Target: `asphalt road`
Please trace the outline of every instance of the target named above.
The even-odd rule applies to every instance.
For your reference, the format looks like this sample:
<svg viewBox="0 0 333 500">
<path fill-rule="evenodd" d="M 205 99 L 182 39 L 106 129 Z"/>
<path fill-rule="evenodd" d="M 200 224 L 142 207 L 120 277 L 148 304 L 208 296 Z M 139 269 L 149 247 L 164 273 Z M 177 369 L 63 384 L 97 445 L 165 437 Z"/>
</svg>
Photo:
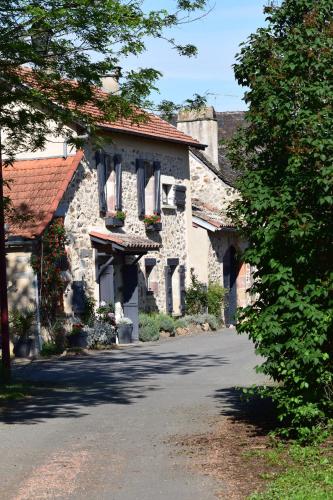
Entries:
<svg viewBox="0 0 333 500">
<path fill-rule="evenodd" d="M 39 361 L 15 368 L 16 375 L 37 382 L 36 394 L 30 399 L 11 404 L 1 411 L 0 438 L 0 499 L 5 500 L 73 499 L 144 500 L 209 500 L 215 498 L 215 492 L 224 487 L 212 479 L 189 470 L 190 457 L 177 452 L 177 437 L 207 430 L 219 414 L 237 410 L 236 386 L 248 386 L 260 380 L 253 369 L 257 362 L 252 345 L 245 336 L 237 336 L 233 330 L 226 330 L 211 334 L 177 338 L 157 344 L 131 346 L 117 351 L 93 353 L 89 356 L 69 360 Z"/>
</svg>

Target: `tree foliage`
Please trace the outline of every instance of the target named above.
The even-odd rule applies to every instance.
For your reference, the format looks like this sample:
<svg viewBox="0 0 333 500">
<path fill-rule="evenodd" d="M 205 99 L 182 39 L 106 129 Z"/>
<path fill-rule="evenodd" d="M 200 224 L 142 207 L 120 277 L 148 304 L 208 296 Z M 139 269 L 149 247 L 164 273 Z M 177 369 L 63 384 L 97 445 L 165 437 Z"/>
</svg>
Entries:
<svg viewBox="0 0 333 500">
<path fill-rule="evenodd" d="M 146 41 L 150 38 L 163 38 L 181 55 L 196 56 L 196 47 L 191 44 L 182 45 L 168 35 L 169 29 L 193 19 L 206 6 L 206 0 L 174 0 L 175 8 L 173 12 L 164 8 L 163 2 L 158 2 L 158 9 L 146 12 L 143 0 L 2 0 L 0 7 L 0 78 L 1 84 L 0 107 L 0 127 L 7 134 L 5 152 L 9 157 L 19 150 L 43 148 L 50 125 L 46 118 L 45 111 L 58 122 L 58 133 L 63 132 L 63 125 L 78 120 L 93 131 L 94 119 L 82 111 L 81 105 L 91 101 L 100 108 L 106 120 L 113 120 L 122 116 L 140 120 L 143 115 L 133 115 L 133 107 L 148 108 L 151 104 L 148 100 L 151 90 L 155 88 L 160 74 L 155 68 L 144 68 L 123 72 L 121 92 L 111 94 L 106 102 L 96 97 L 93 86 L 101 86 L 101 77 L 106 74 L 114 73 L 129 55 L 141 55 L 146 49 Z M 23 64 L 32 68 L 37 86 L 32 87 L 22 82 L 22 73 L 18 70 Z M 73 86 L 73 79 L 78 84 Z"/>
<path fill-rule="evenodd" d="M 333 299 L 332 294 L 333 220 L 332 216 L 333 180 L 333 0 L 284 0 L 280 6 L 266 7 L 268 26 L 260 29 L 243 44 L 235 68 L 235 75 L 239 83 L 249 89 L 244 96 L 250 110 L 246 113 L 247 127 L 239 133 L 232 145 L 230 156 L 233 163 L 242 173 L 239 183 L 242 199 L 236 202 L 232 210 L 234 219 L 250 243 L 244 258 L 256 268 L 254 284 L 252 290 L 256 301 L 240 313 L 239 332 L 248 332 L 258 351 L 265 359 L 259 370 L 279 384 L 269 391 L 276 403 L 286 431 L 307 438 L 332 415 L 333 375 Z"/>
</svg>

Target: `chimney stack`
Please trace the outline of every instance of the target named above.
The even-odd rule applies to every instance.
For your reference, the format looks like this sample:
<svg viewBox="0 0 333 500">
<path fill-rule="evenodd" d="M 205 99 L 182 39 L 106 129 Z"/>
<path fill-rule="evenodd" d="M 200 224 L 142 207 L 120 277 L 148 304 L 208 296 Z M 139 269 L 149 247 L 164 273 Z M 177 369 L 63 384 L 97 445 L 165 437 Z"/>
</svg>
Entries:
<svg viewBox="0 0 333 500">
<path fill-rule="evenodd" d="M 119 84 L 119 80 L 121 76 L 121 68 L 119 67 L 115 67 L 113 72 L 105 75 L 105 76 L 101 78 L 102 86 L 102 90 L 108 93 L 113 94 L 119 94 L 120 88 Z"/>
<path fill-rule="evenodd" d="M 179 112 L 177 119 L 177 128 L 181 131 L 191 136 L 196 139 L 201 143 L 207 145 L 207 148 L 203 152 L 207 159 L 216 167 L 218 167 L 218 124 L 214 108 L 210 106 L 196 110 L 183 110 Z"/>
</svg>

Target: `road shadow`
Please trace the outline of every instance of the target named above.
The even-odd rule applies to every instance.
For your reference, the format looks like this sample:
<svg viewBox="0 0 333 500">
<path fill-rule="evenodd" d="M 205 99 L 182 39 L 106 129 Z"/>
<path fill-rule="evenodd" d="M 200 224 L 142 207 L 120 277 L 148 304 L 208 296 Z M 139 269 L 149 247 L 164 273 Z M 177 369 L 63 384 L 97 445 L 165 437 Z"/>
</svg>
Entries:
<svg viewBox="0 0 333 500">
<path fill-rule="evenodd" d="M 247 398 L 241 388 L 231 387 L 217 390 L 212 397 L 219 401 L 220 411 L 221 415 L 230 417 L 234 423 L 241 422 L 251 426 L 251 431 L 255 436 L 266 435 L 271 431 L 275 430 L 279 425 L 276 408 L 274 404 L 270 398 L 262 398 L 255 395 Z"/>
<path fill-rule="evenodd" d="M 25 366 L 15 366 L 14 371 L 14 378 L 19 381 L 32 383 L 31 397 L 14 402 L 7 402 L 4 406 L 0 406 L 0 421 L 6 424 L 34 424 L 53 418 L 78 418 L 88 414 L 90 407 L 106 404 L 129 405 L 141 400 L 154 391 L 163 390 L 163 385 L 160 384 L 161 376 L 172 374 L 185 376 L 202 369 L 219 366 L 228 363 L 228 359 L 215 355 L 181 354 L 174 352 L 161 354 L 154 351 L 138 347 L 134 347 L 124 351 L 116 351 L 95 353 L 89 356 L 81 356 L 69 360 L 65 358 L 52 361 L 37 360 Z"/>
</svg>

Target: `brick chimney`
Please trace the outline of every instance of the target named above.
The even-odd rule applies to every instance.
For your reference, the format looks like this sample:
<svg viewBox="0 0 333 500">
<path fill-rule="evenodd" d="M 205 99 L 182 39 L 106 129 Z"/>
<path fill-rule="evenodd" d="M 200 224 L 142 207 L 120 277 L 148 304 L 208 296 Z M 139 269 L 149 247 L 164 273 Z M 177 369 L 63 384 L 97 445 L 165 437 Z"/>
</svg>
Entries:
<svg viewBox="0 0 333 500">
<path fill-rule="evenodd" d="M 202 152 L 206 157 L 214 166 L 218 167 L 218 124 L 214 108 L 211 105 L 210 107 L 206 107 L 199 110 L 183 110 L 179 112 L 177 119 L 177 128 L 181 131 L 191 136 L 196 139 L 201 143 L 207 145 L 207 148 Z"/>
</svg>

